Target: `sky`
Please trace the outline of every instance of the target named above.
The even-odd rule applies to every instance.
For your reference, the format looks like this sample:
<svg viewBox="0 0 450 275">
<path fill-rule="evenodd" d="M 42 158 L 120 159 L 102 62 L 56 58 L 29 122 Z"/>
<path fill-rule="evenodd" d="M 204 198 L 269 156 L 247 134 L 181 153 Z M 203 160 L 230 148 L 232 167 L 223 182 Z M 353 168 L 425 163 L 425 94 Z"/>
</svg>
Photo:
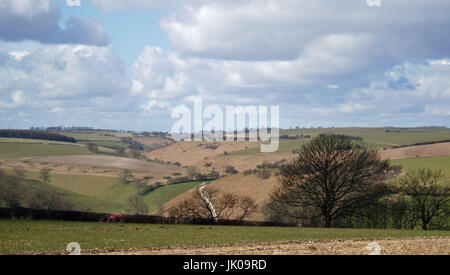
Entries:
<svg viewBox="0 0 450 275">
<path fill-rule="evenodd" d="M 106 129 L 148 131 L 169 131 L 176 120 L 171 117 L 172 110 L 181 104 L 193 109 L 193 100 L 201 96 L 205 106 L 213 104 L 225 109 L 225 105 L 280 106 L 280 127 L 347 127 L 420 126 L 429 125 L 450 126 L 450 0 L 380 0 L 380 6 L 369 4 L 377 1 L 357 0 L 330 1 L 324 0 L 164 0 L 81 0 L 78 7 L 75 0 L 0 0 L 0 128 L 28 128 L 32 126 L 84 126 Z"/>
</svg>

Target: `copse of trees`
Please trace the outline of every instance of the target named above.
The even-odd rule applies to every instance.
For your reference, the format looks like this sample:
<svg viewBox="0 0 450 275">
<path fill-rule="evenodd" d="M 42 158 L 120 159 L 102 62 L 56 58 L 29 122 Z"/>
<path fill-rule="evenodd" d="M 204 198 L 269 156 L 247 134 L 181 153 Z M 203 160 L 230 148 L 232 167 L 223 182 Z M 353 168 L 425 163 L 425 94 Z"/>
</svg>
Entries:
<svg viewBox="0 0 450 275">
<path fill-rule="evenodd" d="M 76 141 L 74 138 L 63 135 L 56 133 L 45 131 L 22 130 L 0 130 L 0 137 L 13 138 L 31 139 L 46 140 L 64 142 L 75 143 Z"/>
<path fill-rule="evenodd" d="M 281 167 L 280 176 L 280 187 L 271 196 L 271 202 L 268 207 L 276 215 L 303 222 L 309 225 L 317 225 L 328 227 L 335 225 L 335 221 L 341 218 L 352 215 L 354 209 L 366 207 L 373 204 L 383 195 L 387 192 L 387 186 L 382 182 L 383 177 L 390 169 L 388 162 L 380 160 L 375 149 L 371 149 L 365 146 L 352 143 L 351 139 L 336 135 L 320 135 L 299 150 L 297 158 L 292 162 Z"/>
<path fill-rule="evenodd" d="M 294 161 L 281 167 L 279 176 L 280 186 L 271 196 L 271 202 L 262 208 L 268 220 L 278 222 L 295 222 L 307 226 L 370 228 L 421 229 L 425 230 L 449 228 L 450 204 L 450 188 L 443 178 L 442 172 L 429 169 L 420 169 L 409 172 L 404 176 L 395 181 L 387 181 L 399 175 L 401 167 L 391 166 L 385 161 L 378 158 L 377 151 L 366 146 L 353 143 L 352 139 L 337 135 L 321 135 L 297 151 L 298 155 Z"/>
<path fill-rule="evenodd" d="M 0 207 L 15 208 L 23 208 L 21 207 L 48 210 L 71 210 L 74 208 L 74 204 L 66 199 L 55 191 L 43 187 L 38 184 L 31 185 L 27 183 L 21 169 L 15 169 L 12 174 L 0 169 Z"/>
</svg>

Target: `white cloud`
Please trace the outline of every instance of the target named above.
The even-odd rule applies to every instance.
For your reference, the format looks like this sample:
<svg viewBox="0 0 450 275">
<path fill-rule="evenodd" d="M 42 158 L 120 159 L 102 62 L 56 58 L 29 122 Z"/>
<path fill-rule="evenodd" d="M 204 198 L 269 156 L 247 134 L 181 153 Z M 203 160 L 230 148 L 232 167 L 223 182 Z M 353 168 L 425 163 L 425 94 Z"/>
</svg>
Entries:
<svg viewBox="0 0 450 275">
<path fill-rule="evenodd" d="M 109 39 L 102 27 L 99 23 L 86 17 L 70 17 L 64 21 L 61 15 L 60 1 L 40 0 L 0 0 L 0 40 L 12 42 L 31 40 L 47 44 L 85 44 L 90 45 L 105 46 L 109 44 Z M 64 28 L 60 27 L 64 24 Z"/>
<path fill-rule="evenodd" d="M 248 60 L 292 60 L 302 53 L 307 45 L 320 38 L 337 34 L 350 33 L 356 36 L 372 34 L 375 41 L 370 50 L 364 52 L 369 55 L 387 54 L 394 59 L 414 56 L 435 55 L 442 51 L 446 51 L 444 45 L 449 46 L 441 31 L 449 27 L 450 20 L 447 15 L 450 8 L 449 1 L 426 1 L 414 0 L 406 2 L 399 0 L 393 0 L 379 8 L 371 8 L 363 1 L 334 2 L 323 0 L 286 0 L 282 1 L 270 0 L 253 0 L 237 1 L 205 1 L 185 6 L 173 15 L 161 21 L 161 25 L 167 32 L 175 49 L 186 54 L 214 58 Z"/>
<path fill-rule="evenodd" d="M 29 55 L 29 51 L 12 51 L 8 53 L 16 59 L 16 60 L 21 61 L 25 56 Z"/>
<path fill-rule="evenodd" d="M 8 13 L 9 14 L 25 18 L 29 20 L 36 16 L 41 14 L 45 14 L 50 12 L 51 6 L 50 0 L 0 0 L 0 14 Z"/>
</svg>

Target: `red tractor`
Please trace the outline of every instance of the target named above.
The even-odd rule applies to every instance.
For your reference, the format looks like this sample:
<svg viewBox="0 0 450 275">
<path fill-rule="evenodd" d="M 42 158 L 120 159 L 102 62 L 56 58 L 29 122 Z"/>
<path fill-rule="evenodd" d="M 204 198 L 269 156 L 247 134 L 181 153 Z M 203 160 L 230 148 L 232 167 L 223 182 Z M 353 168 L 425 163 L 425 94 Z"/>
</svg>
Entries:
<svg viewBox="0 0 450 275">
<path fill-rule="evenodd" d="M 124 218 L 122 214 L 120 213 L 112 213 L 112 215 L 111 213 L 107 219 L 107 222 L 116 223 L 123 222 L 123 218 Z"/>
</svg>

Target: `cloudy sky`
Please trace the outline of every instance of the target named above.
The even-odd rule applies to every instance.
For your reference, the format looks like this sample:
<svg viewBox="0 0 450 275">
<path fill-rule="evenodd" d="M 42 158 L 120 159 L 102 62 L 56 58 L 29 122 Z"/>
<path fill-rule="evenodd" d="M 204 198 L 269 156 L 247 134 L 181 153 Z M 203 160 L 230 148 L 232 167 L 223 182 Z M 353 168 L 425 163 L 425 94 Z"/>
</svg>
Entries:
<svg viewBox="0 0 450 275">
<path fill-rule="evenodd" d="M 175 120 L 170 117 L 172 108 L 183 104 L 191 108 L 193 97 L 202 96 L 205 104 L 232 105 L 279 105 L 282 127 L 341 126 L 387 126 L 450 125 L 450 0 L 381 0 L 381 6 L 369 6 L 366 0 L 189 0 L 81 0 L 81 6 L 69 6 L 66 0 L 0 0 L 0 128 L 27 128 L 31 126 L 79 125 L 100 128 L 134 130 L 170 130 Z"/>
</svg>

